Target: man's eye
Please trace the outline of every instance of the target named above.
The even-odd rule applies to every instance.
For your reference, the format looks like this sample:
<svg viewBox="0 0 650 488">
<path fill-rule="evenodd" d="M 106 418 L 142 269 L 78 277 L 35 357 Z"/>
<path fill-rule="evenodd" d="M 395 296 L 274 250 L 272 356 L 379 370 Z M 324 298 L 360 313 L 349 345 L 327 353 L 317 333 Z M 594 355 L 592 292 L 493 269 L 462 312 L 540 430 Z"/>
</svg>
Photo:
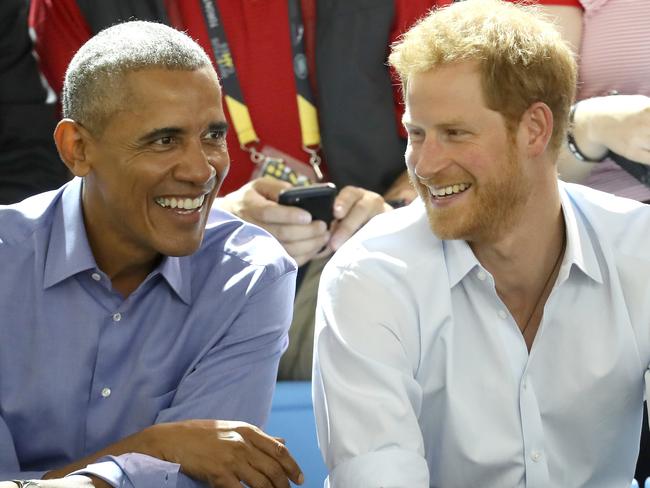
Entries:
<svg viewBox="0 0 650 488">
<path fill-rule="evenodd" d="M 458 137 L 462 136 L 467 133 L 466 132 L 462 130 L 458 129 L 447 129 L 447 135 L 450 137 Z"/>
<path fill-rule="evenodd" d="M 224 139 L 225 139 L 226 132 L 223 130 L 213 130 L 215 131 L 210 131 L 206 134 L 205 138 L 209 140 L 216 140 L 220 141 Z"/>
<path fill-rule="evenodd" d="M 163 146 L 169 145 L 173 143 L 175 139 L 171 136 L 163 136 L 153 141 L 153 144 Z"/>
</svg>

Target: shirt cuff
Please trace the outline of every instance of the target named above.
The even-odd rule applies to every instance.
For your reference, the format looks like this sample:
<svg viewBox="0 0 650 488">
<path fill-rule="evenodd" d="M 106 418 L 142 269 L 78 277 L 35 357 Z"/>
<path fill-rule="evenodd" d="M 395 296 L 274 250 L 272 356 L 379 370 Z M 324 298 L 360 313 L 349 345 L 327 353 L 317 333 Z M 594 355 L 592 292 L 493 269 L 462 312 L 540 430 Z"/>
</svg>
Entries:
<svg viewBox="0 0 650 488">
<path fill-rule="evenodd" d="M 119 456 L 108 456 L 100 458 L 97 462 L 89 465 L 68 475 L 90 475 L 100 478 L 115 488 L 176 488 L 180 465 L 168 462 L 146 455 L 138 453 L 130 453 Z"/>
<path fill-rule="evenodd" d="M 120 467 L 116 463 L 107 460 L 102 462 L 101 460 L 107 458 L 102 458 L 96 463 L 90 464 L 83 468 L 68 474 L 65 476 L 80 475 L 91 475 L 101 479 L 108 483 L 114 487 L 119 487 L 122 483 L 124 474 Z"/>
<path fill-rule="evenodd" d="M 419 454 L 400 449 L 386 449 L 379 451 L 372 452 L 352 458 L 341 463 L 331 470 L 325 484 L 325 488 L 341 488 L 345 487 L 368 488 L 401 488 L 407 486 L 411 488 L 429 488 L 429 474 L 426 460 Z"/>
</svg>

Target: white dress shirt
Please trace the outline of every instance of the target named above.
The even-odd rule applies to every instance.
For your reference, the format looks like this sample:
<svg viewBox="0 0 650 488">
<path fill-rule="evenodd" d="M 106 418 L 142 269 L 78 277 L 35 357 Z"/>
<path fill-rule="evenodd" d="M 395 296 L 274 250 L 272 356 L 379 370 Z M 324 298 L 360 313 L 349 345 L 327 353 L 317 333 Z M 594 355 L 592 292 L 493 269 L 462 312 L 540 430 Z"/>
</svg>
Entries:
<svg viewBox="0 0 650 488">
<path fill-rule="evenodd" d="M 650 359 L 650 207 L 579 186 L 559 184 L 566 226 L 567 246 L 556 283 L 544 307 L 544 315 L 530 352 L 513 317 L 496 292 L 492 275 L 482 267 L 465 241 L 441 241 L 431 232 L 424 207 L 419 199 L 407 208 L 378 216 L 339 250 L 324 271 L 320 287 L 315 342 L 314 398 L 320 446 L 330 471 L 328 482 L 330 487 L 460 487 L 594 488 L 630 487 L 637 459 L 644 393 L 644 378 Z"/>
</svg>

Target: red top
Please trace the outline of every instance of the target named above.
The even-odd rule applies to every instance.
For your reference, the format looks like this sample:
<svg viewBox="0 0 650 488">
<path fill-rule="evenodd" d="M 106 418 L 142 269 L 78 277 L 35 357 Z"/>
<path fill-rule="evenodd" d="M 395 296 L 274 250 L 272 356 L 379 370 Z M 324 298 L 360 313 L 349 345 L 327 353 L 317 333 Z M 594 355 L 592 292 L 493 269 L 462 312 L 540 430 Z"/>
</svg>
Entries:
<svg viewBox="0 0 650 488">
<path fill-rule="evenodd" d="M 270 145 L 306 163 L 309 158 L 302 149 L 289 31 L 287 0 L 251 0 L 246 2 L 222 1 L 218 4 L 240 83 L 256 132 L 262 143 Z M 30 24 L 36 35 L 36 50 L 40 58 L 41 69 L 55 91 L 60 94 L 67 65 L 78 48 L 91 37 L 91 30 L 74 0 L 31 0 Z M 199 1 L 176 1 L 176 9 L 169 9 L 170 17 L 175 26 L 186 30 L 213 57 L 211 48 Z M 235 132 L 231 129 L 228 135 L 228 145 L 232 163 L 229 175 L 222 188 L 222 192 L 233 191 L 249 180 L 254 167 L 246 153 L 240 149 Z M 395 0 L 395 18 L 388 42 L 393 42 L 413 21 L 423 14 L 434 4 L 448 4 L 448 0 Z M 302 0 L 307 53 L 313 70 L 313 44 L 315 20 L 314 0 Z M 401 118 L 400 94 L 395 86 L 396 117 Z M 168 6 L 174 2 L 167 0 Z"/>
</svg>

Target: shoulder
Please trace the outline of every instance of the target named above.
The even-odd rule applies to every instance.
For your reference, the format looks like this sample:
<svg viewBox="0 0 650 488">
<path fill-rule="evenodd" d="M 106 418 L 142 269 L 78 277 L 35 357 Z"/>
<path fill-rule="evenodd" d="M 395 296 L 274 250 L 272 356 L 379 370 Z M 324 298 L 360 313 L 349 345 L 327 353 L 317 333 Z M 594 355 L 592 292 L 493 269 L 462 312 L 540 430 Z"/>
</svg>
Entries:
<svg viewBox="0 0 650 488">
<path fill-rule="evenodd" d="M 600 243 L 607 243 L 615 253 L 635 254 L 640 257 L 645 256 L 650 257 L 647 243 L 650 230 L 650 206 L 633 200 L 620 197 L 583 186 L 574 184 L 564 184 L 563 186 L 573 206 L 587 222 L 594 232 L 596 237 Z"/>
<path fill-rule="evenodd" d="M 213 260 L 217 254 L 238 261 L 242 267 L 264 268 L 270 280 L 296 270 L 296 264 L 276 239 L 262 228 L 246 222 L 233 215 L 215 207 L 211 210 L 202 245 L 197 254 L 199 258 L 208 258 Z"/>
<path fill-rule="evenodd" d="M 346 270 L 356 272 L 396 274 L 407 280 L 413 273 L 416 266 L 436 269 L 444 265 L 442 241 L 433 234 L 429 225 L 425 208 L 421 200 L 416 199 L 411 205 L 376 216 L 338 250 L 328 265 L 332 276 Z"/>
<path fill-rule="evenodd" d="M 0 245 L 7 246 L 11 246 L 20 244 L 30 237 L 40 228 L 48 224 L 53 209 L 60 197 L 62 189 L 52 191 L 39 194 L 28 198 L 18 203 L 5 206 L 0 206 Z"/>
</svg>

